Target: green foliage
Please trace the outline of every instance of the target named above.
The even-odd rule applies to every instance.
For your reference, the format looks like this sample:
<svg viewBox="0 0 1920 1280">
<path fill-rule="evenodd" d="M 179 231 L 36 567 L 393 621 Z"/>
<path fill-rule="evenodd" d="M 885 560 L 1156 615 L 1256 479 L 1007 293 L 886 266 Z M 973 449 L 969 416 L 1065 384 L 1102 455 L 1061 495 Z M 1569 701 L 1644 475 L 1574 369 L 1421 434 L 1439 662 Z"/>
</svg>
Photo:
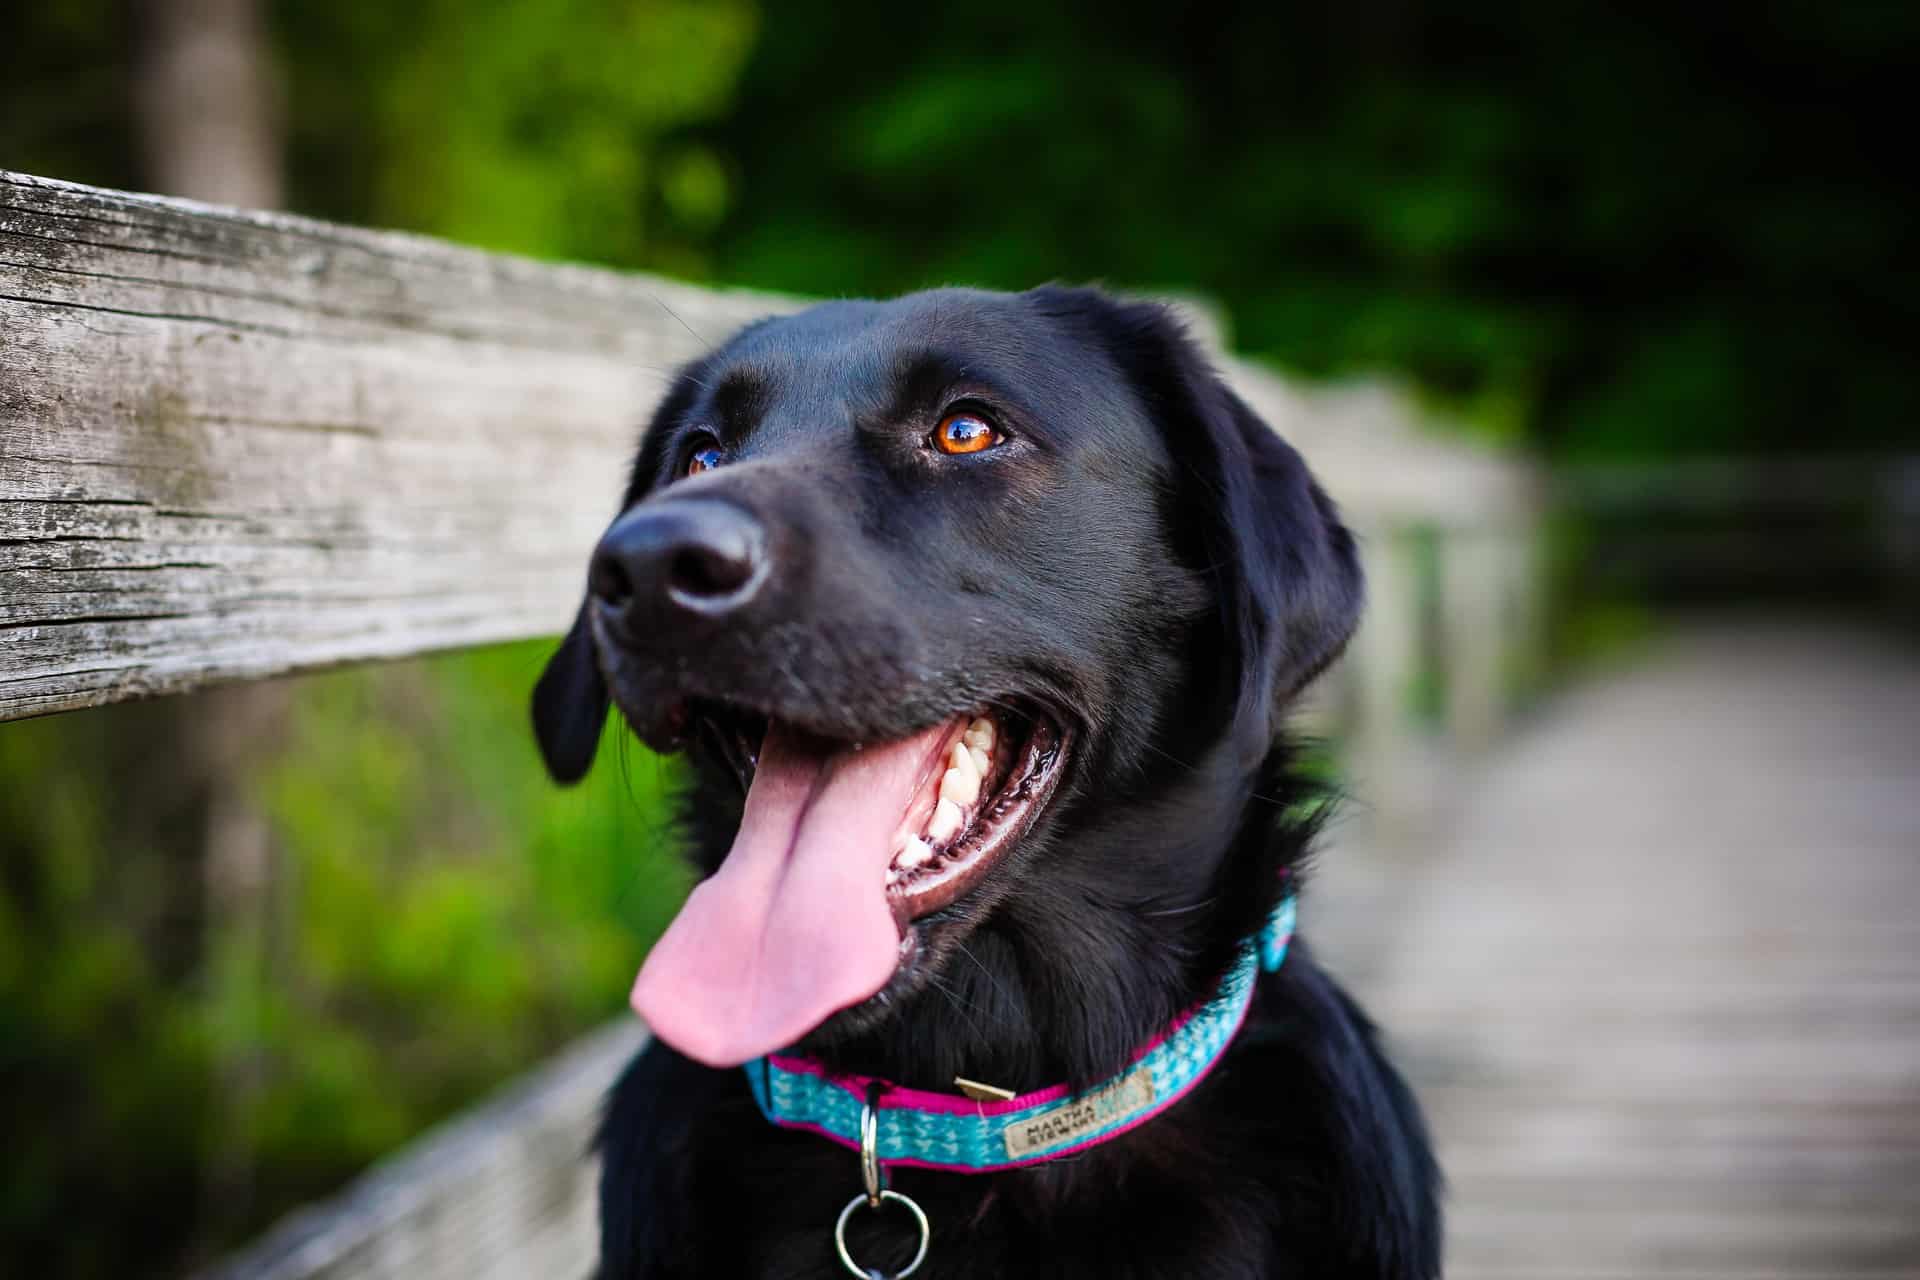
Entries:
<svg viewBox="0 0 1920 1280">
<path fill-rule="evenodd" d="M 295 111 L 290 120 L 295 200 L 305 210 L 441 235 L 493 249 L 700 273 L 703 240 L 732 198 L 724 168 L 709 148 L 674 132 L 723 113 L 756 30 L 756 12 L 741 0 L 485 0 L 426 0 L 404 5 L 283 3 L 277 13 Z"/>
<path fill-rule="evenodd" d="M 290 918 L 284 964 L 261 964 L 249 954 L 215 956 L 210 1017 L 235 1038 L 231 1048 L 270 1046 L 269 1080 L 240 1139 L 266 1161 L 312 1159 L 315 1134 L 329 1135 L 335 1169 L 351 1169 L 618 1008 L 639 959 L 685 889 L 665 821 L 666 767 L 637 748 L 610 741 L 607 753 L 627 766 L 604 768 L 577 791 L 557 792 L 545 779 L 525 725 L 525 696 L 548 645 L 531 645 L 441 659 L 427 666 L 335 675 L 302 682 L 295 713 L 298 748 L 273 761 L 257 778 L 262 808 L 273 819 L 298 912 Z"/>
<path fill-rule="evenodd" d="M 1891 6 L 1629 7 L 1601 3 L 1342 6 L 884 5 L 868 0 L 793 0 L 770 8 L 734 113 L 709 135 L 740 172 L 738 211 L 724 224 L 716 261 L 728 279 L 807 292 L 883 294 L 951 281 L 1017 288 L 1055 277 L 1209 293 L 1225 304 L 1241 347 L 1317 375 L 1388 368 L 1412 375 L 1486 434 L 1582 457 L 1912 446 L 1920 392 L 1907 355 L 1920 331 L 1915 252 L 1901 166 L 1908 85 L 1920 46 L 1920 8 Z"/>
<path fill-rule="evenodd" d="M 129 97 L 129 43 L 125 30 L 126 8 L 122 0 L 63 0 L 59 3 L 8 5 L 0 28 L 0 167 L 76 180 L 131 186 L 134 167 Z"/>
<path fill-rule="evenodd" d="M 184 838 L 193 825 L 143 789 L 142 772 L 166 774 L 149 752 L 169 737 L 158 707 L 123 707 L 0 728 L 0 817 L 9 840 L 0 898 L 0 1064 L 11 1153 L 0 1178 L 0 1236 L 37 1275 L 121 1275 L 134 1265 L 158 1272 L 185 1247 L 221 1244 L 339 1180 L 588 1027 L 617 1014 L 640 958 L 684 892 L 686 879 L 665 814 L 674 771 L 610 728 L 602 767 L 580 788 L 561 792 L 547 783 L 525 725 L 526 694 L 550 646 L 538 643 L 295 681 L 284 735 L 239 781 L 273 833 L 264 909 L 204 900 L 221 890 L 176 878 L 198 873 Z M 237 1163 L 247 1191 L 243 1213 L 207 1200 L 232 1193 L 214 1174 Z M 122 1219 L 126 1236 L 71 1229 L 80 1209 Z"/>
</svg>

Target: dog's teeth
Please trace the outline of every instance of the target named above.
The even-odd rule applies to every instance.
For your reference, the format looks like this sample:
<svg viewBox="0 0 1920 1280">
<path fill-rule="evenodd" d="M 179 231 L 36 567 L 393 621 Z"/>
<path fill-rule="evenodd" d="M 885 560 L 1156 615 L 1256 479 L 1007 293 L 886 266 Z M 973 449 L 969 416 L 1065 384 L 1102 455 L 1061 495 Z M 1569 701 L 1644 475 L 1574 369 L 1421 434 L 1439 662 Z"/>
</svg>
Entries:
<svg viewBox="0 0 1920 1280">
<path fill-rule="evenodd" d="M 893 860 L 894 865 L 903 870 L 908 870 L 926 863 L 932 856 L 932 848 L 927 842 L 917 837 L 909 837 L 900 851 Z"/>
<path fill-rule="evenodd" d="M 963 740 L 969 748 L 977 748 L 990 756 L 996 734 L 993 723 L 989 718 L 981 717 L 973 720 L 963 734 Z"/>
<path fill-rule="evenodd" d="M 953 748 L 950 767 L 943 775 L 939 794 L 941 799 L 947 800 L 962 808 L 972 804 L 978 799 L 981 783 L 981 775 L 966 747 L 960 743 L 956 743 Z"/>
<path fill-rule="evenodd" d="M 960 807 L 952 801 L 943 796 L 938 802 L 928 825 L 927 832 L 932 841 L 939 842 L 947 840 L 960 829 L 963 817 Z"/>
<path fill-rule="evenodd" d="M 976 772 L 984 778 L 988 770 L 989 764 L 989 756 L 986 751 L 976 746 L 969 746 L 968 753 Z"/>
<path fill-rule="evenodd" d="M 948 770 L 943 776 L 939 795 L 942 801 L 951 803 L 959 809 L 973 804 L 978 798 L 981 784 L 980 776 L 974 770 L 970 760 L 965 770 L 954 768 Z"/>
</svg>

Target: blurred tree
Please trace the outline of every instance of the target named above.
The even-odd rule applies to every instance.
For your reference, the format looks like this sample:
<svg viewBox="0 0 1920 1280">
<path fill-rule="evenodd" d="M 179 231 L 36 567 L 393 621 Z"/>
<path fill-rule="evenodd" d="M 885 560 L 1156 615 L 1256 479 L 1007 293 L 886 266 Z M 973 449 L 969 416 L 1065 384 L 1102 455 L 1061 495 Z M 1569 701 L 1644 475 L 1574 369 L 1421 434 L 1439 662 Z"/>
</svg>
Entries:
<svg viewBox="0 0 1920 1280">
<path fill-rule="evenodd" d="M 259 0 L 139 0 L 133 25 L 134 125 L 145 186 L 157 192 L 258 208 L 278 207 L 284 186 L 280 110 Z M 168 700 L 146 716 L 148 769 L 160 786 L 190 803 L 199 823 L 192 843 L 183 848 L 171 892 L 200 899 L 182 914 L 199 921 L 190 955 L 199 979 L 217 947 L 256 971 L 253 982 L 267 981 L 280 947 L 273 889 L 282 872 L 272 822 L 250 792 L 247 763 L 282 746 L 292 691 L 288 681 L 265 681 L 214 689 L 197 698 Z M 214 1082 L 200 1137 L 201 1193 L 195 1197 L 199 1251 L 208 1255 L 251 1218 L 256 1153 L 245 1132 L 264 1080 L 262 1027 L 248 1037 L 233 1037 L 215 1049 L 208 1067 Z"/>
<path fill-rule="evenodd" d="M 158 192 L 254 208 L 277 208 L 281 203 L 283 184 L 281 113 L 259 0 L 138 0 L 134 25 L 133 124 L 147 187 Z"/>
</svg>

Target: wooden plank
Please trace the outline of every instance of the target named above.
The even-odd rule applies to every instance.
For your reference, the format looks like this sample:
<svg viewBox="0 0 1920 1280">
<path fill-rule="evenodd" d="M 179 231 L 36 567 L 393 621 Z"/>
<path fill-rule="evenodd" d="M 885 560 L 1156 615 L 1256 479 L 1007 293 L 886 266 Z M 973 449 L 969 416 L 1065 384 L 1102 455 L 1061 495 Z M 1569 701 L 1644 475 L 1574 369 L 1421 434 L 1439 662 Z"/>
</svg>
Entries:
<svg viewBox="0 0 1920 1280">
<path fill-rule="evenodd" d="M 1682 512 L 1739 507 L 1813 511 L 1855 509 L 1870 500 L 1876 480 L 1888 472 L 1888 458 L 1877 455 L 1810 455 L 1780 458 L 1724 456 L 1706 459 L 1664 459 L 1656 463 L 1574 463 L 1557 467 L 1550 481 L 1557 501 L 1589 512 L 1624 511 L 1643 515 L 1660 510 Z"/>
<path fill-rule="evenodd" d="M 1920 1275 L 1920 947 L 1910 908 L 1920 890 L 1920 666 L 1908 646 L 1850 628 L 1740 620 L 1679 630 L 1637 662 L 1554 699 L 1463 781 L 1456 809 L 1422 835 L 1418 852 L 1350 846 L 1327 854 L 1302 906 L 1310 935 L 1387 1029 L 1427 1109 L 1450 1180 L 1449 1277 L 1814 1277 Z M 1338 922 L 1370 938 L 1357 974 L 1340 957 L 1360 948 L 1321 926 Z M 1332 909 L 1343 896 L 1366 905 L 1365 915 Z"/>
<path fill-rule="evenodd" d="M 1545 480 L 1532 467 L 1513 456 L 1464 444 L 1460 432 L 1443 436 L 1410 396 L 1383 381 L 1365 379 L 1316 387 L 1299 385 L 1252 361 L 1227 357 L 1216 360 L 1217 367 L 1248 404 L 1307 457 L 1327 490 L 1359 524 L 1380 527 L 1421 523 L 1451 530 L 1532 521 L 1540 509 Z"/>
<path fill-rule="evenodd" d="M 0 171 L 0 638 L 0 720 L 203 684 L 558 631 L 575 607 L 586 553 L 616 504 L 622 464 L 670 369 L 753 317 L 797 305 L 779 297 L 699 290 L 661 280 L 480 253 L 422 239 L 63 184 Z"/>
<path fill-rule="evenodd" d="M 1546 1206 L 1484 1208 L 1478 1205 L 1458 1207 L 1451 1216 L 1447 1276 L 1467 1278 L 1484 1267 L 1504 1269 L 1549 1259 L 1578 1259 L 1587 1265 L 1627 1270 L 1651 1278 L 1709 1268 L 1746 1269 L 1774 1267 L 1807 1277 L 1909 1267 L 1920 1253 L 1920 1227 L 1911 1209 L 1875 1205 L 1801 1207 L 1790 1203 L 1729 1209 L 1697 1201 L 1677 1203 L 1659 1198 L 1661 1188 L 1651 1186 L 1638 1204 L 1593 1207 L 1569 1198 Z"/>
<path fill-rule="evenodd" d="M 1545 1259 L 1529 1256 L 1517 1264 L 1479 1260 L 1466 1265 L 1454 1265 L 1446 1272 L 1450 1280 L 1914 1280 L 1914 1271 L 1906 1265 L 1826 1267 L 1809 1270 L 1789 1265 L 1775 1265 L 1773 1261 L 1681 1266 L 1663 1265 L 1654 1273 L 1639 1265 L 1625 1267 L 1557 1258 Z"/>
</svg>

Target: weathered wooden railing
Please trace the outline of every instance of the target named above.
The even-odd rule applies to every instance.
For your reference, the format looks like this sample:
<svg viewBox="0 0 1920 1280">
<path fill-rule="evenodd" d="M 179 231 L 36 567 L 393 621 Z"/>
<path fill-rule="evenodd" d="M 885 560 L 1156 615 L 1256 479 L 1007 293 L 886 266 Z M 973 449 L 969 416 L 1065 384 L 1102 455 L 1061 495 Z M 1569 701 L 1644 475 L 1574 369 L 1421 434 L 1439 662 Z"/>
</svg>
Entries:
<svg viewBox="0 0 1920 1280">
<path fill-rule="evenodd" d="M 1551 502 L 1556 509 L 1578 517 L 1589 547 L 1582 572 L 1602 590 L 1650 601 L 1717 604 L 1729 599 L 1812 598 L 1902 603 L 1920 582 L 1920 455 L 1837 453 L 1563 465 L 1553 474 Z"/>
<path fill-rule="evenodd" d="M 488 254 L 423 239 L 0 174 L 0 721 L 209 685 L 558 632 L 575 604 L 586 553 L 615 506 L 623 461 L 669 370 L 748 319 L 798 302 Z M 1310 392 L 1223 353 L 1220 364 L 1239 391 L 1305 454 L 1363 535 L 1373 588 L 1369 621 L 1315 714 L 1353 745 L 1361 792 L 1380 813 L 1401 808 L 1406 764 L 1423 734 L 1477 742 L 1493 733 L 1537 627 L 1537 488 L 1527 468 L 1426 435 L 1408 401 L 1375 386 Z M 396 1158 L 330 1204 L 293 1219 L 223 1270 L 230 1277 L 557 1275 L 585 1259 L 586 1141 L 599 1091 L 639 1033 L 609 1030 L 508 1095 Z M 1438 690 L 1430 723 L 1413 714 L 1422 685 Z M 1218 323 L 1199 308 L 1193 321 L 1220 342 Z"/>
</svg>

